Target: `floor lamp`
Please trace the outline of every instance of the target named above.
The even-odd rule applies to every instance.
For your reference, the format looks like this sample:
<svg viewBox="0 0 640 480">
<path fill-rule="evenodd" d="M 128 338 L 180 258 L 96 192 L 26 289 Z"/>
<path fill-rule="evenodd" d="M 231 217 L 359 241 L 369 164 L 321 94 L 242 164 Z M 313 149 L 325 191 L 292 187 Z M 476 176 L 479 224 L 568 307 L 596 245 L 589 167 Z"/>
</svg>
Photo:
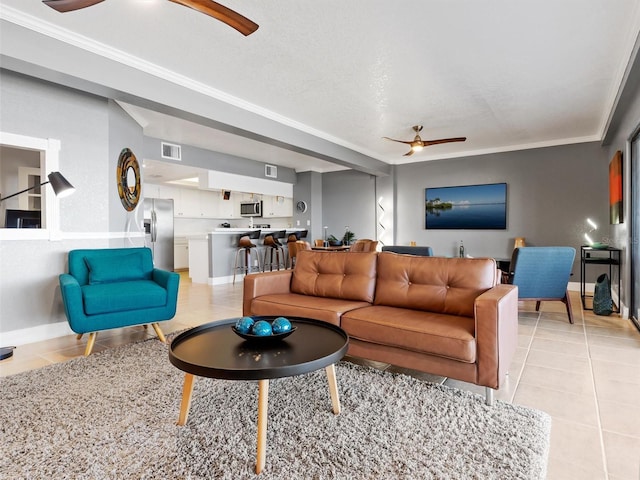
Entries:
<svg viewBox="0 0 640 480">
<path fill-rule="evenodd" d="M 67 196 L 73 193 L 75 189 L 60 172 L 51 172 L 48 176 L 48 180 L 38 185 L 34 185 L 11 195 L 0 198 L 0 203 L 8 199 L 45 185 L 46 184 L 50 184 L 56 196 L 61 197 Z M 15 347 L 0 347 L 0 360 L 3 360 L 12 356 Z"/>
</svg>

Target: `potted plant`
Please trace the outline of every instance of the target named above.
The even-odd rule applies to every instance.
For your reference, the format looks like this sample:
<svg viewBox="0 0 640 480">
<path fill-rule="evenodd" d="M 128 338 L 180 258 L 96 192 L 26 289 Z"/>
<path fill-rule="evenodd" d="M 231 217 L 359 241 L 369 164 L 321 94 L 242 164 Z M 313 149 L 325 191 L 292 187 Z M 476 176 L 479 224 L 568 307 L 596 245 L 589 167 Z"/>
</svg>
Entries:
<svg viewBox="0 0 640 480">
<path fill-rule="evenodd" d="M 342 241 L 337 239 L 334 235 L 329 235 L 329 236 L 327 239 L 329 243 L 330 246 L 340 246 L 342 245 Z"/>
<path fill-rule="evenodd" d="M 350 245 L 355 239 L 355 234 L 347 228 L 344 235 L 342 239 L 342 243 L 345 245 Z"/>
</svg>

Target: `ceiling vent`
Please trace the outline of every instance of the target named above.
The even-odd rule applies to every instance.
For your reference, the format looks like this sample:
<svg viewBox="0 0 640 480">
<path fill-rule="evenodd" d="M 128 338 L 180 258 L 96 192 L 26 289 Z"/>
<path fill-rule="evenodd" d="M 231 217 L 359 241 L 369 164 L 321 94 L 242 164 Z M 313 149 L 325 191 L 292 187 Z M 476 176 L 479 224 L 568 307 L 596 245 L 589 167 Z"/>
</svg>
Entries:
<svg viewBox="0 0 640 480">
<path fill-rule="evenodd" d="M 161 142 L 161 157 L 164 159 L 168 159 L 177 161 L 181 161 L 181 145 L 172 144 L 164 142 Z"/>
<path fill-rule="evenodd" d="M 275 166 L 266 164 L 265 167 L 265 176 L 268 177 L 273 178 L 277 178 L 277 167 Z"/>
</svg>

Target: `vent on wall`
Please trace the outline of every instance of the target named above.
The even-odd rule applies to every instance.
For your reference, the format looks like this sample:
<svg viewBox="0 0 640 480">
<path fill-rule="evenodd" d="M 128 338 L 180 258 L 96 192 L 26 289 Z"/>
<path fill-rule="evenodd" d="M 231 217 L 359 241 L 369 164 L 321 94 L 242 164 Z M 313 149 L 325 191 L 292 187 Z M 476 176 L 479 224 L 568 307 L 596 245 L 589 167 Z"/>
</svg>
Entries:
<svg viewBox="0 0 640 480">
<path fill-rule="evenodd" d="M 164 142 L 161 142 L 161 157 L 165 159 L 175 160 L 177 161 L 181 161 L 181 145 L 172 144 Z"/>
<path fill-rule="evenodd" d="M 265 176 L 268 177 L 273 178 L 277 178 L 277 167 L 275 166 L 266 164 L 265 167 Z"/>
</svg>

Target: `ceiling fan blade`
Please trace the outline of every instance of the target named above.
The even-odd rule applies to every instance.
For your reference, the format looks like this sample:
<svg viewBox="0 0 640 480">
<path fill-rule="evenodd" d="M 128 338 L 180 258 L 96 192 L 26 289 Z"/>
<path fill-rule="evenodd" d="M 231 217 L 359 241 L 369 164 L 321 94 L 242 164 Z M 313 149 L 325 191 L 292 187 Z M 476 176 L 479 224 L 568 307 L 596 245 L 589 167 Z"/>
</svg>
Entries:
<svg viewBox="0 0 640 480">
<path fill-rule="evenodd" d="M 452 138 L 433 140 L 429 140 L 423 141 L 424 147 L 439 144 L 454 142 L 461 142 L 466 141 L 466 137 L 454 137 L 456 138 Z"/>
<path fill-rule="evenodd" d="M 413 155 L 414 151 L 412 148 L 411 150 L 402 156 L 409 156 Z"/>
<path fill-rule="evenodd" d="M 43 3 L 61 13 L 72 11 L 95 5 L 105 0 L 43 0 Z"/>
<path fill-rule="evenodd" d="M 247 18 L 230 9 L 211 0 L 169 0 L 172 2 L 188 7 L 215 18 L 235 29 L 244 35 L 247 36 L 256 31 L 259 26 L 255 23 Z"/>
<path fill-rule="evenodd" d="M 387 137 L 383 137 L 381 138 L 386 139 L 392 141 L 406 144 L 410 145 L 414 142 L 412 141 L 406 141 L 398 140 Z"/>
</svg>

